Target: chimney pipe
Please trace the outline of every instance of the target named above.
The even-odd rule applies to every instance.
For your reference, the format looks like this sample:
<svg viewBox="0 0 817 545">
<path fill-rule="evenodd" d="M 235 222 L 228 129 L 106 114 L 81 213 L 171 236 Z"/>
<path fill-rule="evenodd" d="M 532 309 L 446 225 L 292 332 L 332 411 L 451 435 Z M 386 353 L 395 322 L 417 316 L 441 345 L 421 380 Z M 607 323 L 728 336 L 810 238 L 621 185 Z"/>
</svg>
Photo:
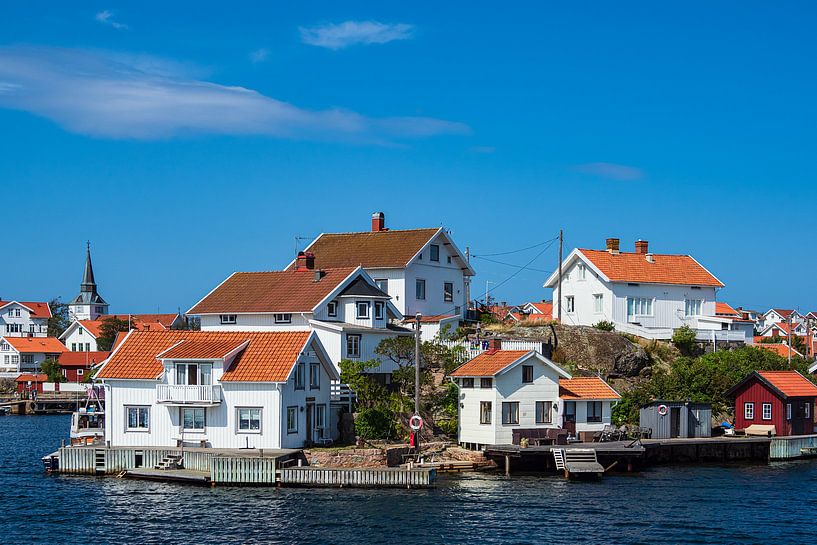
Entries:
<svg viewBox="0 0 817 545">
<path fill-rule="evenodd" d="M 636 253 L 644 255 L 649 253 L 648 245 L 648 241 L 642 240 L 640 239 L 635 242 L 635 249 Z"/>
<path fill-rule="evenodd" d="M 609 253 L 616 255 L 620 253 L 620 240 L 617 238 L 606 238 L 606 248 Z"/>
<path fill-rule="evenodd" d="M 315 266 L 315 255 L 311 252 L 304 252 L 302 251 L 297 254 L 296 261 L 296 268 L 295 270 L 300 272 L 305 271 L 314 270 Z"/>
<path fill-rule="evenodd" d="M 372 225 L 371 232 L 378 232 L 385 231 L 389 230 L 385 227 L 385 216 L 383 212 L 376 212 L 372 214 Z"/>
</svg>

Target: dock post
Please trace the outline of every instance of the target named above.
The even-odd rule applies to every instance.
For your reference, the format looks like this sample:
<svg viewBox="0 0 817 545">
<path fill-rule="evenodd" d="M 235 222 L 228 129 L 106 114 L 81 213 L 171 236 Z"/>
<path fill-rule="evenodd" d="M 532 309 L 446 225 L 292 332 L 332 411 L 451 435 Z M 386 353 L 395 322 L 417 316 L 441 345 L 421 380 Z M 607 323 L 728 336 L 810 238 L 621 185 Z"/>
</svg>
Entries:
<svg viewBox="0 0 817 545">
<path fill-rule="evenodd" d="M 505 474 L 506 476 L 510 476 L 510 455 L 506 453 L 505 458 Z"/>
</svg>

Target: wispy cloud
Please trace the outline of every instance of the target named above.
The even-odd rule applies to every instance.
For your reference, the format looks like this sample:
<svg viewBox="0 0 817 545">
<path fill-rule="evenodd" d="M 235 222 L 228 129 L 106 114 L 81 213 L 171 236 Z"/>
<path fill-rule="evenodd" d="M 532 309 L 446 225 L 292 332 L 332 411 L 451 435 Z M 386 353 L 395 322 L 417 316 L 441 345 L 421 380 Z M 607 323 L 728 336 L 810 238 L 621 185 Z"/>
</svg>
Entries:
<svg viewBox="0 0 817 545">
<path fill-rule="evenodd" d="M 249 57 L 252 63 L 257 64 L 255 63 L 260 63 L 266 61 L 269 56 L 269 50 L 265 48 L 260 48 L 250 53 Z"/>
<path fill-rule="evenodd" d="M 119 30 L 123 30 L 129 27 L 125 24 L 121 23 L 114 20 L 114 14 L 108 10 L 104 10 L 95 14 L 95 20 L 100 23 L 107 25 Z"/>
<path fill-rule="evenodd" d="M 601 162 L 579 165 L 575 168 L 580 172 L 615 181 L 635 181 L 643 179 L 645 175 L 644 171 L 640 168 L 613 163 Z"/>
<path fill-rule="evenodd" d="M 0 107 L 27 111 L 54 121 L 69 131 L 99 137 L 149 139 L 164 138 L 182 134 L 266 135 L 275 137 L 320 140 L 345 140 L 388 144 L 407 139 L 447 134 L 466 134 L 471 131 L 466 124 L 425 117 L 403 117 L 373 118 L 340 108 L 313 110 L 302 108 L 243 87 L 222 85 L 198 79 L 182 65 L 151 57 L 104 53 L 84 50 L 54 48 L 0 47 Z"/>
<path fill-rule="evenodd" d="M 414 26 L 409 24 L 388 24 L 375 21 L 347 21 L 339 24 L 326 24 L 309 27 L 299 27 L 302 41 L 307 44 L 335 50 L 358 44 L 382 44 L 397 40 L 403 40 L 411 38 L 414 32 Z"/>
</svg>

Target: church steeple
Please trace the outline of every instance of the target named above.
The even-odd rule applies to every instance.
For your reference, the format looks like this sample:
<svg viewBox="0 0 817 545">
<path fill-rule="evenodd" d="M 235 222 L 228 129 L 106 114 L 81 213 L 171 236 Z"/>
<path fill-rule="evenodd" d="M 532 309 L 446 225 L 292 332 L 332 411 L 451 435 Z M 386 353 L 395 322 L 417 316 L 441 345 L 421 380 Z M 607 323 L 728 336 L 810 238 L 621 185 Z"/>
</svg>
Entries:
<svg viewBox="0 0 817 545">
<path fill-rule="evenodd" d="M 93 270 L 90 249 L 90 240 L 86 244 L 86 255 L 85 266 L 79 294 L 69 303 L 69 312 L 73 320 L 96 320 L 99 316 L 108 314 L 108 304 L 98 293 Z"/>
</svg>

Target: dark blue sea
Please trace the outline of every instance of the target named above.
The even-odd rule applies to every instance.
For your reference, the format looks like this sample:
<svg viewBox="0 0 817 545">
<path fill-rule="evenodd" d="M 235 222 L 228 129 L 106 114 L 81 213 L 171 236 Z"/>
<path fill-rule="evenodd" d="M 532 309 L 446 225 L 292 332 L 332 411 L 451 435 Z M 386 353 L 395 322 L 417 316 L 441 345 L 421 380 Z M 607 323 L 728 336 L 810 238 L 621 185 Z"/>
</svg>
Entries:
<svg viewBox="0 0 817 545">
<path fill-rule="evenodd" d="M 66 416 L 0 417 L 0 543 L 11 545 L 141 543 L 193 544 L 330 543 L 345 544 L 471 544 L 538 543 L 714 544 L 743 543 L 805 544 L 817 541 L 817 462 L 725 467 L 662 467 L 634 475 L 607 475 L 602 482 L 567 482 L 560 477 L 486 475 L 444 476 L 435 490 L 276 489 L 272 488 L 208 488 L 107 478 L 54 476 L 44 474 L 39 457 L 53 451 L 67 435 L 69 420 Z"/>
</svg>

